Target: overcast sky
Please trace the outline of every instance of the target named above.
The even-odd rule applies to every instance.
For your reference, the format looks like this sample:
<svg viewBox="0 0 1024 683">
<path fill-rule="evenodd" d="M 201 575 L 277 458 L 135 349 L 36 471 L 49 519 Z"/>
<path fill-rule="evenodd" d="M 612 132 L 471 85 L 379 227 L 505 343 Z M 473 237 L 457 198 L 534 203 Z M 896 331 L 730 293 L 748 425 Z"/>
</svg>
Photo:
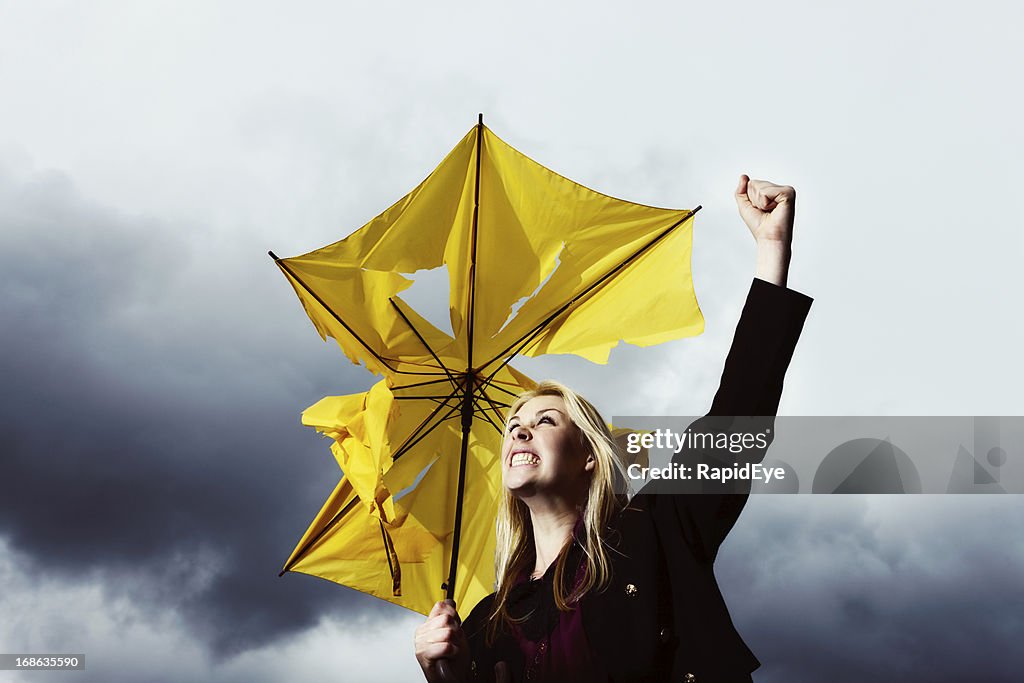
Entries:
<svg viewBox="0 0 1024 683">
<path fill-rule="evenodd" d="M 538 161 L 595 189 L 655 206 L 704 206 L 695 228 L 694 279 L 708 329 L 703 336 L 648 349 L 616 348 L 607 367 L 559 357 L 517 364 L 533 377 L 557 376 L 591 398 L 607 414 L 700 414 L 709 405 L 754 266 L 754 246 L 731 196 L 740 173 L 793 185 L 799 194 L 791 286 L 816 299 L 793 361 L 780 411 L 794 415 L 1024 415 L 1020 189 L 1024 185 L 1019 31 L 1024 12 L 1010 3 L 702 3 L 505 3 L 0 2 L 0 652 L 85 652 L 85 673 L 0 673 L 2 681 L 408 681 L 419 675 L 411 650 L 417 615 L 323 580 L 277 572 L 338 478 L 327 444 L 299 423 L 299 412 L 323 396 L 365 391 L 375 380 L 318 337 L 266 250 L 292 256 L 344 237 L 415 186 L 475 122 L 478 111 L 498 135 Z M 718 558 L 718 574 L 735 623 L 763 663 L 758 681 L 1016 681 L 1023 665 L 1024 505 L 1020 496 L 778 496 L 754 498 Z"/>
</svg>

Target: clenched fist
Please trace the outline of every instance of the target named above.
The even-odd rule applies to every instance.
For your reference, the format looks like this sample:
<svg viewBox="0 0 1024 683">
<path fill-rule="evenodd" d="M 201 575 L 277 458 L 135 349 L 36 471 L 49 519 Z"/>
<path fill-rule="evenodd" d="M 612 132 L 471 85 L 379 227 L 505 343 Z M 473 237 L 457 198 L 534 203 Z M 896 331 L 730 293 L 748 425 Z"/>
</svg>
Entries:
<svg viewBox="0 0 1024 683">
<path fill-rule="evenodd" d="M 735 196 L 740 215 L 754 237 L 759 242 L 780 242 L 788 245 L 792 239 L 795 210 L 796 192 L 792 186 L 779 185 L 763 180 L 752 180 L 746 175 L 741 175 Z"/>
<path fill-rule="evenodd" d="M 453 601 L 447 600 L 435 603 L 426 621 L 418 627 L 415 633 L 415 654 L 427 680 L 431 683 L 458 683 L 468 680 L 470 658 L 468 641 L 461 627 L 461 623 Z M 451 677 L 443 676 L 440 663 L 443 659 L 447 661 L 446 671 Z"/>
<path fill-rule="evenodd" d="M 755 277 L 782 287 L 786 286 L 791 256 L 796 193 L 793 187 L 762 180 L 751 180 L 745 173 L 740 179 L 734 195 L 741 217 L 755 239 L 757 246 L 757 261 Z"/>
</svg>

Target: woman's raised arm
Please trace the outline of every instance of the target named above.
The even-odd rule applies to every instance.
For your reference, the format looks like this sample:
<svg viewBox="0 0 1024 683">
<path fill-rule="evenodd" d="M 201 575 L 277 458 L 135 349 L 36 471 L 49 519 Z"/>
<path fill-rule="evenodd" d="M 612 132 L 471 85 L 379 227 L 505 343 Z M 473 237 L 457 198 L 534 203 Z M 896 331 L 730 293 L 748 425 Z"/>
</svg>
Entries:
<svg viewBox="0 0 1024 683">
<path fill-rule="evenodd" d="M 791 252 L 796 191 L 791 187 L 748 178 L 742 175 L 735 194 L 740 214 L 757 243 L 757 268 L 723 370 L 719 387 L 707 416 L 690 426 L 711 431 L 760 431 L 770 428 L 781 397 L 784 378 L 812 300 L 807 296 L 786 288 Z M 712 563 L 720 545 L 731 529 L 745 504 L 748 487 L 741 482 L 732 482 L 727 486 L 719 482 L 693 482 L 692 488 L 701 492 L 672 498 L 681 511 L 682 535 L 698 556 Z M 673 458 L 674 462 L 690 465 L 700 462 L 718 464 L 722 454 L 684 448 Z M 747 449 L 734 457 L 737 461 L 756 462 L 764 457 L 765 449 Z M 688 487 L 677 487 L 681 492 Z"/>
</svg>

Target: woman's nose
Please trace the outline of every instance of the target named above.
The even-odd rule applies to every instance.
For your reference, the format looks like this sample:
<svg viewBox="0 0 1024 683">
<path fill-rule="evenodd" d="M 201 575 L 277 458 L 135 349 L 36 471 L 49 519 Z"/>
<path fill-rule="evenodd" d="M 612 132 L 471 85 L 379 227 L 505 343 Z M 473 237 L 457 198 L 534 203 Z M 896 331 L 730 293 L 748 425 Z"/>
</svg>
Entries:
<svg viewBox="0 0 1024 683">
<path fill-rule="evenodd" d="M 513 430 L 512 438 L 519 440 L 526 440 L 532 437 L 529 432 L 523 425 L 517 425 Z"/>
</svg>

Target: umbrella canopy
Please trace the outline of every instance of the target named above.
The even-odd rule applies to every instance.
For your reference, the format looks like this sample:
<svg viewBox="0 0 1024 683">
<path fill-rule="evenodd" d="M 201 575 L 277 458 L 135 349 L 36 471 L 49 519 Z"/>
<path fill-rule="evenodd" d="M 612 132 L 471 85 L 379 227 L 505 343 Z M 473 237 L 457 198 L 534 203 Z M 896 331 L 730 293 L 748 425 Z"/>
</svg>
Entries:
<svg viewBox="0 0 1024 683">
<path fill-rule="evenodd" d="M 384 377 L 369 392 L 323 399 L 303 412 L 303 421 L 333 440 L 331 448 L 344 475 L 284 566 L 284 570 L 317 575 L 426 614 L 437 600 L 450 596 L 465 612 L 494 589 L 494 523 L 501 483 L 500 449 L 504 412 L 515 395 L 535 384 L 508 364 L 517 355 L 574 354 L 602 364 L 619 340 L 643 347 L 703 332 L 703 320 L 689 275 L 693 217 L 696 211 L 656 208 L 608 197 L 562 177 L 514 150 L 483 125 L 482 118 L 418 187 L 347 238 L 301 256 L 276 260 L 322 338 L 333 337 L 350 360 Z M 399 294 L 414 282 L 402 274 L 447 267 L 451 334 L 436 327 L 409 306 Z"/>
</svg>

